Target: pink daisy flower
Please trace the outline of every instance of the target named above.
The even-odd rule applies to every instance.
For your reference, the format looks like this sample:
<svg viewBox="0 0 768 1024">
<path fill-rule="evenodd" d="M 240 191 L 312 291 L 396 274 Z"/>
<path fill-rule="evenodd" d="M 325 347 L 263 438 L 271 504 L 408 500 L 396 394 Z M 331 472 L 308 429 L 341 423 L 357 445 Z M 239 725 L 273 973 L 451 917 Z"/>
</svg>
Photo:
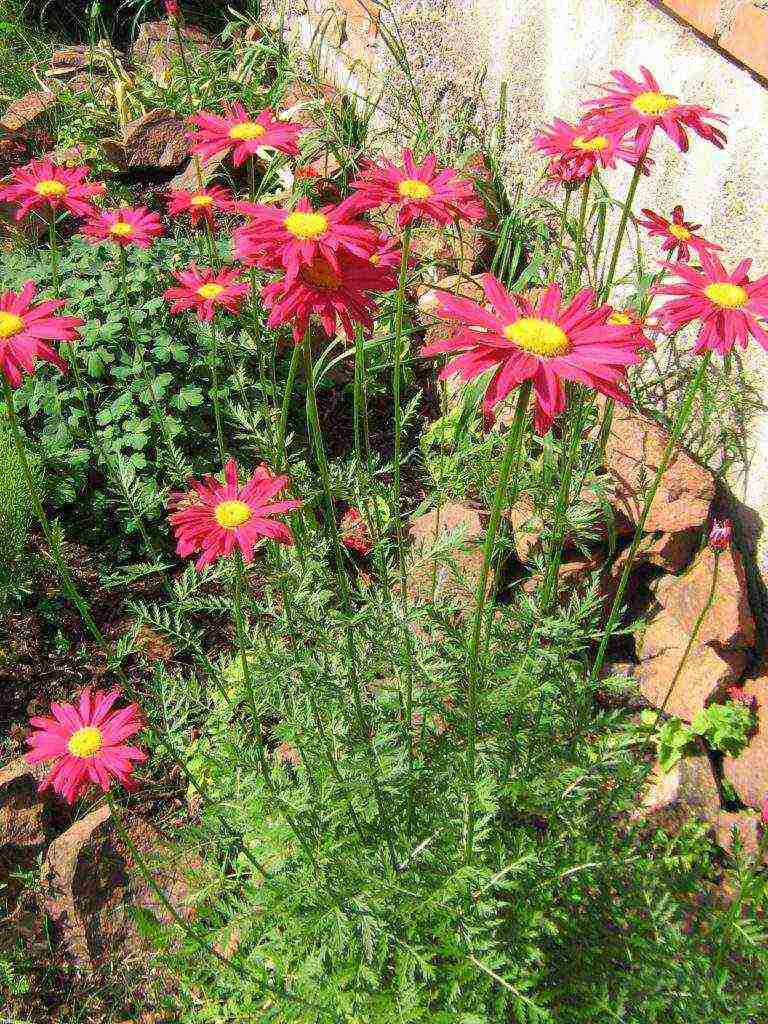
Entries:
<svg viewBox="0 0 768 1024">
<path fill-rule="evenodd" d="M 366 260 L 377 251 L 379 240 L 378 234 L 373 228 L 355 219 L 359 210 L 352 198 L 337 205 L 325 206 L 315 211 L 307 198 L 301 198 L 292 210 L 245 202 L 236 203 L 238 212 L 246 214 L 253 219 L 234 233 L 235 257 L 247 264 L 269 269 L 284 266 L 288 281 L 295 279 L 301 265 L 311 264 L 316 258 L 322 258 L 338 273 L 339 255 L 345 251 Z"/>
<path fill-rule="evenodd" d="M 371 210 L 384 205 L 398 207 L 397 224 L 403 228 L 422 216 L 440 225 L 447 225 L 456 220 L 481 221 L 486 215 L 485 207 L 478 200 L 471 182 L 458 178 L 458 172 L 451 167 L 437 171 L 437 160 L 434 154 L 428 154 L 420 165 L 416 163 L 410 150 L 404 149 L 402 167 L 384 159 L 379 163 L 370 163 L 364 167 L 360 177 L 351 182 L 351 187 L 357 191 L 358 210 Z"/>
<path fill-rule="evenodd" d="M 270 312 L 267 325 L 272 328 L 292 322 L 294 342 L 300 343 L 305 335 L 312 313 L 318 316 L 325 332 L 333 338 L 338 321 L 349 340 L 354 340 L 354 324 L 359 323 L 368 334 L 373 328 L 373 318 L 376 306 L 369 292 L 391 290 L 395 285 L 395 276 L 392 272 L 374 265 L 368 260 L 341 253 L 335 267 L 321 256 L 316 257 L 311 264 L 301 266 L 298 275 L 291 280 L 288 276 L 265 287 L 261 293 L 265 306 Z"/>
<path fill-rule="evenodd" d="M 643 349 L 655 351 L 655 344 L 645 333 L 645 323 L 632 309 L 613 310 L 606 321 L 610 325 L 627 327 L 632 331 L 633 342 L 638 350 Z"/>
<path fill-rule="evenodd" d="M 240 488 L 236 463 L 230 459 L 224 467 L 224 485 L 209 474 L 201 482 L 190 480 L 189 484 L 196 494 L 196 500 L 190 500 L 190 494 L 172 496 L 177 510 L 169 518 L 177 540 L 177 553 L 182 557 L 201 551 L 196 565 L 199 569 L 239 547 L 246 562 L 252 561 L 256 543 L 263 538 L 287 545 L 295 543 L 290 528 L 274 517 L 299 508 L 301 503 L 295 500 L 270 501 L 290 483 L 288 476 L 274 476 L 265 465 L 259 466 L 247 482 Z"/>
<path fill-rule="evenodd" d="M 100 211 L 82 225 L 81 233 L 95 244 L 105 240 L 111 240 L 123 246 L 133 244 L 141 248 L 148 248 L 154 239 L 163 235 L 164 231 L 159 216 L 143 207 L 132 208 L 120 207 L 121 208 Z"/>
<path fill-rule="evenodd" d="M 169 301 L 171 313 L 179 313 L 193 308 L 201 321 L 211 321 L 218 307 L 232 313 L 237 312 L 249 290 L 249 285 L 239 280 L 240 271 L 235 269 L 222 269 L 218 273 L 208 268 L 200 269 L 193 263 L 189 268 L 172 274 L 180 286 L 167 289 L 164 293 L 164 298 Z"/>
<path fill-rule="evenodd" d="M 694 351 L 713 350 L 724 356 L 737 344 L 745 349 L 750 335 L 768 352 L 768 333 L 758 319 L 768 317 L 768 275 L 751 282 L 747 276 L 752 260 L 742 260 L 730 274 L 716 256 L 703 251 L 699 253 L 701 269 L 695 269 L 682 262 L 664 265 L 670 272 L 680 278 L 681 282 L 661 284 L 653 289 L 654 294 L 675 296 L 655 311 L 655 318 L 669 334 L 697 321 L 701 322 Z"/>
<path fill-rule="evenodd" d="M 618 136 L 595 134 L 584 122 L 574 126 L 556 117 L 551 125 L 545 125 L 541 132 L 534 137 L 533 144 L 536 149 L 552 158 L 561 181 L 578 182 L 587 178 L 598 164 L 602 169 L 614 169 L 619 159 L 635 167 L 641 155 L 636 146 L 624 144 Z M 648 160 L 643 165 L 644 173 L 648 173 Z"/>
<path fill-rule="evenodd" d="M 109 791 L 113 777 L 130 790 L 135 784 L 131 777 L 136 763 L 144 762 L 148 757 L 142 750 L 123 742 L 145 727 L 136 703 L 112 710 L 121 695 L 117 688 L 105 693 L 85 688 L 77 704 L 55 703 L 51 705 L 52 718 L 34 717 L 29 720 L 35 730 L 26 740 L 30 748 L 25 759 L 32 764 L 53 760 L 54 764 L 39 788 L 43 791 L 49 787 L 71 804 L 91 785 L 97 785 L 105 792 Z"/>
<path fill-rule="evenodd" d="M 682 103 L 677 96 L 662 91 L 655 77 L 646 68 L 641 67 L 642 80 L 637 81 L 618 69 L 612 72 L 614 82 L 605 84 L 606 95 L 586 101 L 584 105 L 590 108 L 583 120 L 595 134 L 622 136 L 633 133 L 639 152 L 646 152 L 656 128 L 661 128 L 684 153 L 689 147 L 688 128 L 718 148 L 723 148 L 726 141 L 724 132 L 712 122 L 725 123 L 728 119 L 711 111 L 705 106 Z"/>
<path fill-rule="evenodd" d="M 458 374 L 465 380 L 471 380 L 489 370 L 493 370 L 483 404 L 486 417 L 492 420 L 494 408 L 525 380 L 532 380 L 536 401 L 534 424 L 538 433 L 545 433 L 567 404 L 563 380 L 584 384 L 623 404 L 629 404 L 629 397 L 621 386 L 626 377 L 626 366 L 641 362 L 632 326 L 608 324 L 612 309 L 606 305 L 594 307 L 595 293 L 590 289 L 582 289 L 564 308 L 560 286 L 552 283 L 544 289 L 534 304 L 524 296 L 510 294 L 492 274 L 484 274 L 481 281 L 491 310 L 473 301 L 442 293 L 436 315 L 457 325 L 457 331 L 448 338 L 426 346 L 420 352 L 425 357 L 451 352 L 461 353 L 440 372 L 440 380 Z"/>
<path fill-rule="evenodd" d="M 269 147 L 290 155 L 296 155 L 298 151 L 297 139 L 305 129 L 304 125 L 275 119 L 274 110 L 266 109 L 252 118 L 241 104 L 237 102 L 226 108 L 223 116 L 204 111 L 193 116 L 190 121 L 198 130 L 187 133 L 192 153 L 206 159 L 220 152 L 231 150 L 235 167 L 240 166 L 261 147 Z"/>
<path fill-rule="evenodd" d="M 384 269 L 400 268 L 402 257 L 402 250 L 398 239 L 392 236 L 380 235 L 377 248 L 373 254 L 369 257 L 370 262 L 375 266 Z M 409 265 L 413 265 L 415 262 L 412 257 L 409 260 Z"/>
<path fill-rule="evenodd" d="M 215 225 L 215 212 L 232 213 L 234 209 L 233 195 L 230 191 L 220 186 L 212 186 L 194 191 L 176 190 L 170 190 L 166 195 L 168 213 L 173 216 L 184 214 L 188 215 L 193 227 L 206 220 L 213 229 Z"/>
<path fill-rule="evenodd" d="M 0 200 L 18 206 L 14 219 L 20 220 L 30 212 L 45 207 L 55 212 L 63 208 L 75 216 L 87 216 L 94 212 L 93 199 L 104 194 L 106 187 L 103 182 L 90 182 L 86 180 L 90 169 L 86 167 L 66 168 L 57 166 L 49 160 L 34 160 L 23 167 L 17 168 L 12 172 L 10 184 L 0 189 Z"/>
<path fill-rule="evenodd" d="M 31 305 L 37 290 L 33 282 L 27 282 L 19 293 L 7 292 L 0 294 L 0 369 L 14 389 L 21 384 L 23 373 L 33 373 L 37 359 L 45 360 L 64 372 L 68 371 L 68 365 L 46 341 L 53 340 L 70 342 L 78 337 L 77 329 L 85 323 L 82 319 L 69 316 L 52 316 L 54 312 L 66 304 L 63 300 L 47 300 L 36 306 Z"/>
<path fill-rule="evenodd" d="M 721 251 L 720 247 L 696 234 L 701 225 L 688 222 L 684 219 L 684 210 L 680 204 L 673 209 L 671 221 L 645 207 L 642 211 L 646 220 L 638 220 L 639 225 L 647 230 L 649 235 L 663 238 L 662 249 L 675 259 L 686 262 L 691 259 L 691 250 L 697 253 L 704 251 L 712 252 Z"/>
<path fill-rule="evenodd" d="M 716 551 L 723 551 L 729 546 L 732 534 L 732 524 L 728 518 L 723 520 L 714 520 L 710 531 L 708 543 L 711 548 Z"/>
</svg>

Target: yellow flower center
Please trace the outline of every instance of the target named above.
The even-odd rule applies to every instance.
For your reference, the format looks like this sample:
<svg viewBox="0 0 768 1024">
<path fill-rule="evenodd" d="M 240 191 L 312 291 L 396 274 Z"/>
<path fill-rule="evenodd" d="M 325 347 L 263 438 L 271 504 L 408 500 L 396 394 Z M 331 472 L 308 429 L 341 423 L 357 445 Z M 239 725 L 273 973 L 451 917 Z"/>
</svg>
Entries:
<svg viewBox="0 0 768 1024">
<path fill-rule="evenodd" d="M 326 290 L 334 290 L 338 289 L 341 283 L 341 279 L 334 271 L 327 261 L 321 259 L 317 259 L 310 265 L 302 268 L 301 275 L 304 281 L 314 287 Z"/>
<path fill-rule="evenodd" d="M 375 266 L 379 264 L 380 260 L 380 253 L 374 253 L 370 255 L 369 260 L 370 263 Z"/>
<path fill-rule="evenodd" d="M 98 728 L 91 726 L 86 726 L 75 731 L 70 738 L 67 745 L 69 753 L 78 758 L 87 758 L 93 756 L 102 748 L 103 742 L 102 734 Z"/>
<path fill-rule="evenodd" d="M 609 144 L 608 138 L 604 136 L 597 136 L 589 139 L 582 136 L 578 136 L 573 139 L 572 146 L 583 151 L 591 152 L 600 151 L 606 148 Z"/>
<path fill-rule="evenodd" d="M 693 234 L 686 228 L 681 225 L 671 223 L 669 226 L 669 232 L 675 237 L 681 240 L 686 241 L 690 240 Z"/>
<path fill-rule="evenodd" d="M 246 141 L 255 139 L 265 135 L 266 129 L 261 124 L 250 121 L 246 121 L 233 126 L 229 132 L 229 136 L 232 140 L 241 141 Z"/>
<path fill-rule="evenodd" d="M 404 179 L 399 182 L 397 188 L 400 195 L 405 198 L 420 200 L 426 199 L 434 194 L 432 188 L 426 183 L 417 179 Z"/>
<path fill-rule="evenodd" d="M 123 221 L 117 221 L 112 224 L 109 230 L 111 234 L 120 237 L 125 237 L 130 236 L 133 232 L 133 226 L 127 222 Z"/>
<path fill-rule="evenodd" d="M 612 325 L 623 326 L 627 326 L 633 323 L 632 317 L 627 313 L 619 311 L 614 311 L 609 317 L 607 322 Z"/>
<path fill-rule="evenodd" d="M 6 339 L 20 332 L 24 327 L 24 322 L 22 318 L 14 314 L 0 311 L 0 339 Z"/>
<path fill-rule="evenodd" d="M 538 356 L 549 357 L 564 355 L 571 351 L 572 347 L 566 334 L 556 324 L 549 320 L 532 317 L 525 317 L 513 323 L 508 324 L 504 329 L 504 336 L 525 351 Z"/>
<path fill-rule="evenodd" d="M 252 517 L 252 510 L 248 504 L 239 500 L 226 500 L 217 505 L 214 512 L 214 516 L 218 524 L 225 529 L 234 529 L 249 521 Z"/>
<path fill-rule="evenodd" d="M 34 190 L 37 194 L 47 197 L 50 196 L 61 196 L 67 193 L 67 188 L 65 184 L 55 179 L 48 179 L 41 181 L 35 185 Z"/>
<path fill-rule="evenodd" d="M 645 116 L 654 117 L 660 116 L 679 105 L 677 97 L 671 95 L 653 91 L 647 91 L 639 94 L 632 103 L 633 108 L 639 113 Z"/>
<path fill-rule="evenodd" d="M 314 239 L 324 234 L 328 227 L 328 220 L 322 213 L 295 211 L 287 216 L 283 223 L 285 229 L 296 237 L 302 240 Z"/>
<path fill-rule="evenodd" d="M 727 282 L 717 282 L 707 286 L 704 290 L 705 296 L 711 300 L 715 304 L 727 309 L 732 309 L 739 308 L 745 305 L 749 297 L 747 292 L 743 287 Z"/>
<path fill-rule="evenodd" d="M 207 207 L 213 204 L 214 201 L 212 196 L 201 194 L 192 196 L 190 200 L 190 205 L 194 207 Z"/>
<path fill-rule="evenodd" d="M 198 295 L 205 299 L 215 299 L 225 290 L 223 286 L 216 283 L 212 282 L 200 286 L 197 290 Z"/>
</svg>

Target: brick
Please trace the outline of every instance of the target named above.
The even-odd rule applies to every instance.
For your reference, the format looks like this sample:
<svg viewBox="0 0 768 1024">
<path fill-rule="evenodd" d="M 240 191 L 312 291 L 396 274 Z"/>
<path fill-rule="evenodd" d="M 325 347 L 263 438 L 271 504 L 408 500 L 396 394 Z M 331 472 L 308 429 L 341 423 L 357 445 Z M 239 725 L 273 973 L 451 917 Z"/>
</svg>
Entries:
<svg viewBox="0 0 768 1024">
<path fill-rule="evenodd" d="M 706 35 L 711 36 L 715 34 L 721 9 L 721 0 L 662 0 L 663 5 L 673 13 L 699 31 Z"/>
<path fill-rule="evenodd" d="M 735 58 L 763 77 L 768 78 L 768 10 L 758 9 L 754 4 L 742 2 L 737 7 L 731 27 L 719 41 L 720 45 Z"/>
</svg>

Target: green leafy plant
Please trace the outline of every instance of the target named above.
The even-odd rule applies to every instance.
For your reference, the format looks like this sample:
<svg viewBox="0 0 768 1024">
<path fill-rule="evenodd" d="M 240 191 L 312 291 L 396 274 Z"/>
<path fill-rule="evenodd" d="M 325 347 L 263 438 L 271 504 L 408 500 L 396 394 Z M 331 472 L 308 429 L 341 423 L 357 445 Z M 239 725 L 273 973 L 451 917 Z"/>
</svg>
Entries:
<svg viewBox="0 0 768 1024">
<path fill-rule="evenodd" d="M 668 772 L 684 754 L 691 752 L 697 739 L 704 739 L 712 750 L 736 757 L 745 747 L 754 724 L 754 717 L 750 708 L 741 702 L 731 701 L 725 703 L 709 705 L 700 711 L 689 726 L 674 716 L 659 724 L 658 712 L 646 708 L 641 714 L 641 725 L 646 730 L 655 730 L 654 740 L 657 746 L 659 762 L 664 771 Z"/>
</svg>

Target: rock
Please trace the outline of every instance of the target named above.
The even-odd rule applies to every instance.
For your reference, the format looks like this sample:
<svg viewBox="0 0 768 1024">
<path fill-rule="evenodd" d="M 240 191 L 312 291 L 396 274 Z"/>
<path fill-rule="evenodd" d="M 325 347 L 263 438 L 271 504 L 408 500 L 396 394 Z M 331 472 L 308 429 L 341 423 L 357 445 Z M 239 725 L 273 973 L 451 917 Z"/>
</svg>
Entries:
<svg viewBox="0 0 768 1024">
<path fill-rule="evenodd" d="M 650 420 L 617 405 L 615 409 L 605 454 L 606 468 L 612 483 L 615 506 L 623 512 L 630 521 L 637 524 L 642 506 L 644 494 L 658 468 L 669 435 Z M 715 490 L 714 476 L 678 447 L 662 479 L 645 524 L 646 532 L 672 533 L 702 527 L 708 517 Z"/>
<path fill-rule="evenodd" d="M 122 55 L 107 39 L 101 39 L 94 46 L 84 45 L 73 45 L 60 48 L 52 54 L 49 67 L 46 72 L 47 76 L 62 79 L 88 70 L 101 72 L 122 63 Z"/>
<path fill-rule="evenodd" d="M 462 541 L 450 550 L 451 565 L 444 555 L 438 558 L 435 594 L 440 603 L 458 602 L 464 614 L 473 603 L 483 559 L 481 544 L 484 531 L 477 511 L 459 503 L 448 503 L 441 508 L 437 544 L 443 546 L 448 535 L 459 528 L 463 528 Z M 430 553 L 435 541 L 437 511 L 433 510 L 412 520 L 409 529 L 409 538 L 411 543 L 410 562 L 407 578 L 407 588 L 411 604 L 416 605 L 431 601 L 433 560 Z"/>
<path fill-rule="evenodd" d="M 745 668 L 749 649 L 755 641 L 754 622 L 749 606 L 745 578 L 740 556 L 732 546 L 720 556 L 717 582 L 711 605 L 703 620 L 693 647 L 665 707 L 666 711 L 688 722 L 713 698 L 738 680 Z M 715 553 L 708 547 L 700 552 L 690 569 L 681 576 L 667 576 L 658 583 L 655 595 L 659 610 L 649 623 L 639 646 L 640 663 L 637 674 L 641 692 L 652 705 L 660 707 L 666 699 L 669 688 L 695 626 L 697 617 L 708 601 L 713 581 Z"/>
<path fill-rule="evenodd" d="M 632 819 L 646 821 L 655 826 L 674 832 L 693 816 L 707 820 L 720 813 L 721 804 L 717 785 L 709 759 L 701 747 L 699 753 L 681 758 L 668 773 L 664 773 L 657 761 L 649 778 L 649 785 L 643 796 L 641 805 L 633 812 Z"/>
<path fill-rule="evenodd" d="M 122 148 L 125 156 L 117 165 L 132 168 L 148 168 L 160 170 L 175 170 L 189 155 L 188 142 L 185 136 L 186 127 L 184 121 L 173 111 L 166 109 L 156 109 L 151 111 L 125 126 L 123 131 Z M 115 155 L 119 154 L 116 148 Z"/>
<path fill-rule="evenodd" d="M 17 131 L 28 127 L 57 102 L 56 94 L 50 90 L 40 90 L 30 91 L 10 105 L 0 120 L 0 126 L 8 131 Z"/>
<path fill-rule="evenodd" d="M 186 167 L 172 178 L 167 185 L 167 190 L 196 190 L 200 185 L 200 180 L 205 187 L 215 176 L 217 172 L 227 158 L 227 152 L 221 152 L 211 157 L 207 160 L 197 160 L 193 158 Z M 198 166 L 201 174 L 198 179 Z"/>
<path fill-rule="evenodd" d="M 42 890 L 45 909 L 52 920 L 63 950 L 79 970 L 89 973 L 107 968 L 118 957 L 121 968 L 129 968 L 132 962 L 146 956 L 146 948 L 130 913 L 131 908 L 144 908 L 162 922 L 169 923 L 170 917 L 140 873 L 130 850 L 123 842 L 110 815 L 109 807 L 104 804 L 70 827 L 51 844 L 42 866 Z M 189 890 L 183 875 L 193 864 L 180 865 L 177 854 L 147 820 L 123 812 L 124 826 L 145 860 L 149 862 L 154 879 L 178 914 L 190 918 L 193 912 L 188 905 Z"/>
<path fill-rule="evenodd" d="M 743 687 L 745 697 L 752 698 L 752 702 L 757 718 L 757 730 L 744 751 L 737 757 L 725 756 L 723 760 L 723 776 L 734 788 L 739 797 L 747 806 L 759 809 L 768 794 L 768 667 L 756 678 L 746 680 Z"/>
<path fill-rule="evenodd" d="M 47 792 L 39 795 L 38 787 L 47 771 L 46 767 L 29 765 L 24 758 L 19 758 L 0 768 L 0 887 L 4 887 L 4 899 L 8 898 L 7 886 L 9 882 L 9 875 L 16 871 L 30 869 L 51 840 L 54 833 L 51 811 L 51 804 L 59 802 Z"/>
<path fill-rule="evenodd" d="M 146 66 L 154 82 L 161 87 L 165 87 L 168 83 L 169 72 L 173 62 L 179 57 L 180 51 L 175 30 L 168 20 L 158 22 L 146 22 L 140 25 L 136 38 L 130 49 L 129 56 L 132 63 Z M 194 60 L 195 50 L 205 52 L 213 46 L 212 38 L 201 29 L 193 26 L 185 25 L 180 28 L 184 39 L 187 60 Z"/>
<path fill-rule="evenodd" d="M 737 812 L 720 811 L 712 820 L 712 825 L 715 842 L 728 854 L 734 853 L 734 829 L 739 841 L 742 852 L 749 859 L 755 859 L 759 853 L 759 845 L 765 827 L 758 813 L 754 811 L 749 810 Z M 763 863 L 768 863 L 768 851 L 763 851 L 761 859 Z"/>
</svg>

